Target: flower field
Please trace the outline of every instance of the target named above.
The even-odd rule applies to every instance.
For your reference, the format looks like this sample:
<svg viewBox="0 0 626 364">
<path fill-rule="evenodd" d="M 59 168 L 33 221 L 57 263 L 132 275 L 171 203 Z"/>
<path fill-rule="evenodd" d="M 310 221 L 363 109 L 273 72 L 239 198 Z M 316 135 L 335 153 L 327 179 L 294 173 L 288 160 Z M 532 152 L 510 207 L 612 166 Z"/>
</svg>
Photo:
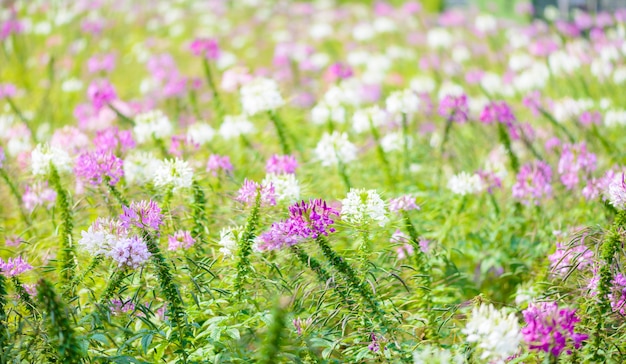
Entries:
<svg viewBox="0 0 626 364">
<path fill-rule="evenodd" d="M 419 1 L 366 3 L 325 0 L 302 2 L 282 0 L 0 1 L 0 242 L 0 363 L 626 363 L 626 181 L 624 176 L 626 111 L 626 10 L 589 14 L 578 11 L 561 20 L 553 7 L 533 21 L 531 3 L 517 2 L 517 21 L 466 8 L 430 13 Z"/>
</svg>

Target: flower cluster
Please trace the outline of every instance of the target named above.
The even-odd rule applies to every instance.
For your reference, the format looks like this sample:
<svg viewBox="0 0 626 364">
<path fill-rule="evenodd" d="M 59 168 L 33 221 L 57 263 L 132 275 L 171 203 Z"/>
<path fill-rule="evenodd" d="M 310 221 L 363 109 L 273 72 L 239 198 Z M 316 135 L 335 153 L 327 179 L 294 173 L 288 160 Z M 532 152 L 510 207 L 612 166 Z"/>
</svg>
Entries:
<svg viewBox="0 0 626 364">
<path fill-rule="evenodd" d="M 451 177 L 448 182 L 447 186 L 453 193 L 464 196 L 470 194 L 476 194 L 484 190 L 484 185 L 481 178 L 479 174 L 470 174 L 466 172 L 462 172 L 458 174 Z"/>
<path fill-rule="evenodd" d="M 558 171 L 561 181 L 569 191 L 573 189 L 579 184 L 579 174 L 581 173 L 588 175 L 596 169 L 596 155 L 588 151 L 585 142 L 577 144 L 567 144 L 563 146 L 563 150 L 558 165 Z"/>
<path fill-rule="evenodd" d="M 56 191 L 48 186 L 48 181 L 39 181 L 41 182 L 36 182 L 31 185 L 26 186 L 25 192 L 22 196 L 22 202 L 24 203 L 24 207 L 29 211 L 33 211 L 36 206 L 42 205 L 48 208 L 50 208 L 54 205 L 57 195 Z"/>
<path fill-rule="evenodd" d="M 536 304 L 531 303 L 527 309 L 522 312 L 527 325 L 521 331 L 531 350 L 536 350 L 545 352 L 557 357 L 568 347 L 571 345 L 575 348 L 579 348 L 583 342 L 588 338 L 588 334 L 575 333 L 575 326 L 580 320 L 576 315 L 576 309 L 559 308 L 557 302 L 544 302 Z M 571 352 L 570 348 L 567 353 Z"/>
<path fill-rule="evenodd" d="M 542 197 L 551 195 L 552 189 L 551 183 L 552 175 L 552 171 L 550 166 L 546 162 L 540 161 L 523 165 L 520 170 L 517 176 L 516 181 L 512 188 L 512 194 L 514 198 L 520 200 L 525 204 L 534 204 L 538 205 Z"/>
<path fill-rule="evenodd" d="M 77 158 L 74 170 L 77 176 L 94 185 L 100 185 L 106 177 L 110 185 L 115 185 L 118 183 L 124 172 L 123 167 L 123 161 L 110 152 L 102 151 L 97 151 L 95 152 L 84 152 Z"/>
<path fill-rule="evenodd" d="M 331 134 L 325 133 L 320 141 L 317 145 L 314 152 L 318 160 L 321 162 L 322 166 L 331 166 L 336 165 L 339 163 L 347 164 L 357 159 L 357 147 L 349 141 L 347 133 L 340 133 L 336 131 Z"/>
<path fill-rule="evenodd" d="M 186 161 L 176 158 L 178 159 L 170 159 L 162 161 L 156 167 L 154 171 L 153 180 L 155 187 L 172 187 L 174 191 L 185 188 L 189 188 L 191 186 L 193 178 L 193 170 Z"/>
<path fill-rule="evenodd" d="M 172 235 L 168 236 L 168 250 L 190 249 L 195 243 L 195 239 L 192 237 L 190 232 L 185 230 L 178 230 Z"/>
<path fill-rule="evenodd" d="M 1 273 L 7 277 L 13 277 L 20 274 L 33 269 L 33 267 L 25 261 L 19 256 L 15 258 L 9 258 L 6 262 L 0 258 L 0 267 Z"/>
<path fill-rule="evenodd" d="M 70 172 L 72 168 L 72 161 L 69 155 L 64 150 L 54 147 L 48 145 L 38 144 L 31 154 L 31 166 L 33 174 L 37 176 L 47 176 L 50 172 L 50 166 L 53 165 L 60 172 Z"/>
<path fill-rule="evenodd" d="M 163 216 L 161 213 L 161 209 L 156 202 L 151 200 L 149 201 L 143 200 L 138 202 L 136 201 L 131 202 L 130 206 L 123 206 L 123 212 L 119 217 L 121 222 L 121 226 L 128 229 L 132 226 L 142 229 L 146 229 L 150 228 L 158 231 L 161 224 L 163 224 Z"/>
<path fill-rule="evenodd" d="M 206 167 L 206 171 L 211 173 L 215 178 L 218 174 L 218 172 L 228 173 L 233 171 L 233 166 L 231 163 L 229 156 L 222 156 L 213 154 L 209 156 Z"/>
<path fill-rule="evenodd" d="M 266 164 L 266 173 L 270 174 L 295 174 L 295 172 L 298 167 L 298 163 L 295 156 L 289 155 L 281 155 L 273 154 L 268 160 Z"/>
<path fill-rule="evenodd" d="M 238 193 L 236 200 L 241 202 L 249 206 L 254 205 L 258 195 L 259 197 L 261 206 L 272 206 L 276 205 L 276 192 L 274 187 L 271 183 L 267 184 L 260 184 L 249 179 L 245 179 L 243 184 Z"/>
<path fill-rule="evenodd" d="M 268 231 L 261 234 L 257 240 L 257 249 L 261 251 L 274 250 L 294 245 L 299 243 L 307 239 L 314 239 L 322 235 L 326 236 L 336 230 L 332 226 L 334 222 L 333 216 L 338 217 L 340 212 L 328 206 L 326 202 L 320 199 L 306 201 L 302 201 L 289 207 L 290 215 L 288 219 L 274 223 Z"/>
<path fill-rule="evenodd" d="M 404 195 L 397 198 L 389 199 L 389 209 L 391 212 L 398 213 L 404 212 L 405 211 L 418 210 L 421 208 L 416 203 L 416 197 L 409 195 Z"/>
<path fill-rule="evenodd" d="M 267 111 L 272 111 L 280 107 L 285 103 L 279 91 L 277 83 L 273 80 L 265 78 L 257 78 L 242 86 L 240 90 L 241 102 L 244 112 L 248 115 L 254 115 L 260 112 Z"/>
<path fill-rule="evenodd" d="M 444 117 L 448 118 L 453 121 L 457 123 L 464 123 L 468 121 L 469 108 L 466 94 L 459 95 L 461 96 L 446 95 L 441 101 L 439 105 L 439 114 Z"/>
<path fill-rule="evenodd" d="M 467 341 L 471 343 L 476 343 L 481 352 L 480 356 L 481 360 L 497 361 L 503 360 L 516 353 L 522 338 L 516 316 L 512 313 L 506 314 L 504 310 L 496 310 L 493 305 L 486 305 L 484 304 L 479 307 L 475 307 L 472 311 L 470 318 L 462 332 L 467 335 Z"/>
<path fill-rule="evenodd" d="M 164 139 L 168 137 L 172 134 L 173 127 L 168 117 L 160 110 L 154 110 L 137 115 L 135 118 L 135 125 L 133 129 L 136 139 L 138 143 L 144 143 L 153 139 Z"/>
<path fill-rule="evenodd" d="M 385 226 L 388 221 L 387 213 L 385 204 L 378 193 L 374 190 L 355 189 L 351 189 L 348 193 L 346 198 L 342 200 L 342 208 L 341 212 L 342 220 L 355 225 L 365 225 L 372 222 L 377 223 L 380 227 Z"/>
<path fill-rule="evenodd" d="M 195 38 L 190 45 L 190 49 L 193 55 L 197 56 L 201 56 L 207 59 L 213 60 L 217 60 L 220 55 L 220 49 L 217 40 L 213 39 L 199 38 Z"/>
</svg>

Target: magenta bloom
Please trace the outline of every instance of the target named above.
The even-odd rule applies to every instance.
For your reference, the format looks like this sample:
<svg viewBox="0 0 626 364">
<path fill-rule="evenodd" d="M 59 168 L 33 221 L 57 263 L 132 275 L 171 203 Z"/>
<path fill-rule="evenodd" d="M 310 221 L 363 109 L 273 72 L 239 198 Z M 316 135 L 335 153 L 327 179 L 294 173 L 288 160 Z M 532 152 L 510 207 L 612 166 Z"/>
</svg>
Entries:
<svg viewBox="0 0 626 364">
<path fill-rule="evenodd" d="M 468 121 L 469 108 L 467 100 L 467 96 L 465 94 L 458 96 L 446 95 L 440 103 L 438 111 L 440 116 L 448 118 L 453 121 L 457 123 L 464 123 Z"/>
<path fill-rule="evenodd" d="M 480 115 L 480 121 L 486 124 L 497 122 L 504 124 L 507 128 L 512 139 L 519 139 L 519 134 L 515 126 L 516 119 L 510 106 L 504 101 L 494 101 L 485 106 Z"/>
<path fill-rule="evenodd" d="M 112 299 L 110 302 L 111 306 L 111 310 L 114 315 L 118 315 L 123 313 L 127 313 L 131 312 L 135 310 L 135 304 L 129 299 L 128 301 L 124 302 L 118 299 Z"/>
<path fill-rule="evenodd" d="M 135 226 L 142 229 L 147 228 L 151 228 L 155 230 L 159 230 L 159 226 L 163 224 L 161 210 L 157 203 L 151 200 L 149 201 L 144 200 L 137 202 L 135 201 L 131 202 L 130 207 L 123 206 L 123 212 L 119 217 L 122 227 L 127 228 L 131 226 Z"/>
<path fill-rule="evenodd" d="M 567 346 L 572 345 L 577 349 L 581 346 L 582 342 L 589 338 L 587 334 L 574 333 L 575 325 L 581 320 L 575 315 L 576 309 L 559 309 L 557 302 L 545 302 L 537 304 L 531 303 L 527 309 L 522 312 L 527 325 L 521 331 L 531 350 L 543 351 L 557 357 L 565 350 Z M 567 349 L 567 354 L 571 353 L 571 349 Z"/>
<path fill-rule="evenodd" d="M 12 11 L 12 15 L 10 19 L 6 20 L 0 27 L 0 40 L 3 40 L 7 38 L 12 34 L 18 34 L 24 32 L 24 25 L 17 19 L 14 11 Z"/>
<path fill-rule="evenodd" d="M 56 191 L 48 186 L 47 180 L 42 182 L 36 182 L 32 185 L 26 186 L 25 192 L 22 196 L 22 201 L 26 210 L 31 212 L 39 205 L 43 205 L 50 209 L 54 205 L 57 195 Z"/>
<path fill-rule="evenodd" d="M 94 109 L 98 111 L 113 101 L 117 99 L 117 95 L 115 90 L 112 84 L 108 80 L 104 79 L 92 81 L 87 90 L 88 97 L 91 102 Z"/>
<path fill-rule="evenodd" d="M 34 268 L 20 257 L 15 258 L 9 258 L 7 262 L 0 258 L 0 269 L 2 272 L 2 274 L 9 278 L 20 274 L 33 269 Z"/>
<path fill-rule="evenodd" d="M 12 97 L 17 93 L 17 89 L 15 85 L 10 83 L 3 83 L 1 84 L 0 85 L 0 99 L 2 99 Z"/>
<path fill-rule="evenodd" d="M 191 235 L 189 231 L 183 230 L 178 230 L 172 235 L 168 236 L 168 250 L 178 250 L 182 248 L 187 249 L 191 247 L 195 244 L 195 240 Z"/>
<path fill-rule="evenodd" d="M 271 184 L 267 185 L 263 185 L 250 180 L 246 179 L 243 185 L 238 192 L 238 197 L 235 199 L 247 205 L 253 205 L 256 200 L 257 194 L 260 194 L 260 200 L 261 206 L 272 206 L 276 205 L 276 195 L 274 186 Z"/>
<path fill-rule="evenodd" d="M 588 151 L 584 142 L 577 144 L 565 144 L 558 165 L 558 171 L 561 181 L 569 191 L 573 189 L 579 184 L 579 175 L 582 173 L 585 177 L 587 176 L 596 169 L 596 155 Z"/>
<path fill-rule="evenodd" d="M 331 82 L 337 80 L 341 80 L 349 78 L 353 76 L 353 72 L 352 68 L 348 65 L 340 62 L 338 62 L 329 66 L 326 73 L 326 79 Z"/>
<path fill-rule="evenodd" d="M 327 206 L 326 202 L 320 199 L 316 199 L 308 202 L 302 201 L 289 207 L 290 216 L 288 219 L 272 224 L 270 230 L 260 235 L 257 244 L 257 249 L 263 251 L 280 249 L 284 247 L 292 246 L 308 239 L 314 239 L 322 235 L 326 236 L 336 230 L 330 226 L 334 224 L 333 215 L 339 217 L 339 212 L 331 207 Z"/>
<path fill-rule="evenodd" d="M 566 274 L 570 269 L 574 268 L 581 270 L 593 264 L 594 262 L 594 252 L 582 244 L 580 244 L 570 247 L 564 245 L 557 241 L 557 247 L 555 252 L 547 257 L 551 262 L 550 266 L 553 271 L 559 274 Z"/>
<path fill-rule="evenodd" d="M 83 179 L 91 184 L 96 186 L 101 184 L 107 176 L 109 180 L 109 184 L 113 186 L 118 183 L 123 174 L 123 161 L 111 152 L 99 151 L 94 152 L 86 152 L 81 154 L 77 159 L 74 170 L 77 176 Z"/>
<path fill-rule="evenodd" d="M 105 54 L 103 55 L 97 55 L 90 58 L 87 63 L 88 72 L 91 73 L 107 72 L 111 72 L 115 67 L 115 54 Z"/>
<path fill-rule="evenodd" d="M 210 60 L 217 60 L 220 55 L 220 49 L 217 40 L 213 39 L 201 38 L 197 38 L 191 43 L 190 48 L 191 52 L 196 56 L 202 56 Z"/>
<path fill-rule="evenodd" d="M 136 147 L 136 143 L 132 135 L 132 130 L 120 130 L 116 127 L 110 127 L 99 131 L 98 131 L 93 141 L 98 151 L 110 151 L 117 150 L 118 146 L 121 146 L 121 151 L 124 152 L 133 148 Z"/>
<path fill-rule="evenodd" d="M 538 160 L 536 163 L 525 164 L 520 170 L 517 176 L 517 180 L 512 189 L 513 198 L 520 200 L 525 204 L 528 205 L 533 203 L 537 205 L 542 197 L 550 195 L 552 191 L 551 183 L 552 173 L 550 166 L 546 163 Z"/>
<path fill-rule="evenodd" d="M 276 174 L 295 174 L 295 172 L 298 167 L 298 163 L 295 157 L 290 155 L 278 155 L 274 154 L 269 159 L 266 164 L 266 172 Z"/>
<path fill-rule="evenodd" d="M 420 208 L 415 201 L 415 197 L 410 195 L 404 195 L 397 198 L 390 199 L 389 204 L 389 209 L 391 212 L 398 213 L 405 211 L 415 210 L 419 210 Z"/>
<path fill-rule="evenodd" d="M 622 315 L 626 315 L 626 277 L 620 273 L 617 273 L 612 281 L 613 286 L 611 294 L 609 294 L 609 298 L 611 302 L 611 306 L 614 312 L 618 312 Z"/>
<path fill-rule="evenodd" d="M 218 172 L 222 171 L 227 173 L 233 171 L 233 167 L 230 161 L 229 156 L 222 156 L 213 154 L 209 157 L 206 168 L 207 172 L 212 172 L 213 176 L 217 176 Z"/>
</svg>

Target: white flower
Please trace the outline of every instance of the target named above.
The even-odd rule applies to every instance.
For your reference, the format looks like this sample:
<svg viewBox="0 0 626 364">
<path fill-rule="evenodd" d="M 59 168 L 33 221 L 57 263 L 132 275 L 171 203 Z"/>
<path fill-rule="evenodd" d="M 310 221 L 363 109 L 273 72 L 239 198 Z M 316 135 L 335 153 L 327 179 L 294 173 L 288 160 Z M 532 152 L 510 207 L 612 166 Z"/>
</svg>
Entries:
<svg viewBox="0 0 626 364">
<path fill-rule="evenodd" d="M 223 121 L 218 132 L 223 139 L 227 140 L 251 133 L 255 131 L 254 125 L 249 121 L 245 115 L 234 116 L 228 115 L 225 116 Z"/>
<path fill-rule="evenodd" d="M 392 93 L 387 97 L 386 102 L 386 106 L 387 110 L 391 113 L 400 114 L 400 113 L 407 114 L 412 114 L 417 112 L 419 108 L 420 100 L 414 91 L 410 89 L 406 89 L 401 91 L 396 91 Z"/>
<path fill-rule="evenodd" d="M 160 160 L 155 157 L 151 152 L 136 152 L 130 154 L 125 158 L 123 167 L 125 180 L 130 185 L 134 184 L 141 185 L 153 180 L 155 174 L 160 165 Z"/>
<path fill-rule="evenodd" d="M 564 73 L 569 75 L 581 67 L 581 63 L 578 58 L 567 53 L 563 51 L 556 51 L 549 55 L 548 62 L 550 69 L 554 75 L 558 76 Z"/>
<path fill-rule="evenodd" d="M 330 121 L 332 122 L 341 123 L 341 124 L 345 122 L 345 116 L 346 112 L 344 107 L 340 105 L 336 105 L 332 106 L 324 101 L 320 101 L 311 111 L 311 120 L 314 124 L 318 125 L 322 125 L 326 124 Z"/>
<path fill-rule="evenodd" d="M 145 143 L 153 138 L 160 139 L 164 139 L 168 137 L 172 134 L 173 128 L 169 119 L 161 110 L 154 110 L 137 115 L 135 118 L 135 125 L 133 130 L 138 143 Z"/>
<path fill-rule="evenodd" d="M 452 96 L 457 97 L 462 95 L 465 93 L 464 89 L 460 85 L 450 82 L 444 82 L 440 87 L 439 91 L 438 92 L 438 96 L 439 100 L 443 100 L 446 96 Z"/>
<path fill-rule="evenodd" d="M 626 110 L 622 110 L 613 109 L 609 110 L 605 113 L 604 121 L 604 124 L 608 127 L 626 125 Z"/>
<path fill-rule="evenodd" d="M 356 110 L 353 116 L 352 121 L 352 125 L 355 132 L 360 133 L 369 131 L 371 127 L 377 128 L 381 126 L 386 122 L 387 116 L 384 110 L 379 107 L 375 105 L 369 108 Z"/>
<path fill-rule="evenodd" d="M 462 355 L 458 354 L 453 355 L 451 351 L 446 349 L 442 348 L 435 347 L 431 345 L 420 346 L 418 350 L 413 353 L 414 364 L 460 364 L 464 362 Z"/>
<path fill-rule="evenodd" d="M 478 31 L 482 33 L 489 33 L 495 31 L 497 28 L 497 21 L 495 17 L 489 14 L 480 14 L 475 19 L 475 26 Z"/>
<path fill-rule="evenodd" d="M 50 172 L 50 166 L 52 163 L 59 173 L 66 172 L 71 172 L 72 168 L 72 161 L 67 152 L 59 148 L 49 146 L 48 144 L 42 145 L 43 144 L 38 144 L 31 154 L 31 165 L 34 176 L 35 175 L 47 176 Z"/>
<path fill-rule="evenodd" d="M 244 111 L 247 115 L 253 115 L 263 111 L 269 111 L 274 110 L 284 104 L 284 102 L 279 91 L 277 83 L 274 80 L 266 78 L 257 78 L 241 87 L 240 92 L 241 103 Z"/>
<path fill-rule="evenodd" d="M 238 245 L 238 241 L 240 237 L 241 232 L 241 228 L 237 227 L 230 227 L 228 228 L 223 228 L 220 233 L 220 239 L 218 243 L 222 247 L 218 250 L 227 257 L 234 258 L 234 254 L 237 250 Z"/>
<path fill-rule="evenodd" d="M 427 76 L 417 76 L 410 80 L 410 89 L 418 93 L 430 93 L 435 90 L 436 85 L 435 81 L 431 77 Z"/>
<path fill-rule="evenodd" d="M 510 69 L 515 72 L 520 71 L 529 67 L 534 63 L 533 59 L 529 54 L 525 53 L 515 53 L 510 55 L 508 63 Z"/>
<path fill-rule="evenodd" d="M 345 164 L 356 160 L 357 154 L 357 147 L 349 141 L 346 133 L 340 133 L 336 131 L 331 134 L 325 133 L 320 141 L 317 145 L 314 152 L 317 158 L 322 164 L 322 166 L 331 166 L 336 165 L 340 162 Z"/>
<path fill-rule="evenodd" d="M 342 200 L 342 207 L 341 216 L 344 221 L 354 224 L 363 224 L 371 222 L 377 222 L 382 228 L 388 221 L 387 212 L 385 204 L 378 193 L 374 190 L 357 189 L 351 188 L 346 198 Z"/>
<path fill-rule="evenodd" d="M 429 30 L 427 34 L 427 42 L 430 48 L 449 48 L 452 43 L 452 36 L 448 30 L 444 28 L 440 27 L 434 27 Z"/>
<path fill-rule="evenodd" d="M 215 130 L 209 125 L 205 123 L 194 123 L 188 127 L 187 132 L 187 138 L 194 143 L 201 145 L 205 145 L 212 140 L 215 134 Z"/>
<path fill-rule="evenodd" d="M 497 310 L 491 305 L 483 305 L 478 308 L 473 309 L 471 316 L 462 332 L 467 335 L 467 341 L 471 343 L 476 343 L 481 352 L 480 360 L 501 361 L 516 353 L 522 338 L 517 318 L 514 313 L 507 314 L 502 310 Z"/>
<path fill-rule="evenodd" d="M 356 25 L 353 30 L 352 33 L 353 38 L 358 41 L 366 41 L 371 39 L 375 36 L 376 32 L 375 30 L 370 24 L 366 23 L 362 23 Z"/>
<path fill-rule="evenodd" d="M 405 141 L 404 136 L 401 132 L 391 132 L 386 135 L 381 139 L 380 143 L 382 148 L 385 153 L 389 153 L 395 151 L 399 151 L 403 150 Z M 413 143 L 413 138 L 409 135 L 407 140 L 408 142 L 408 148 L 411 148 Z"/>
<path fill-rule="evenodd" d="M 274 187 L 277 201 L 286 201 L 289 203 L 294 203 L 300 199 L 300 187 L 296 178 L 294 174 L 272 174 L 267 174 L 265 178 L 262 182 L 262 186 L 269 186 L 271 183 Z"/>
<path fill-rule="evenodd" d="M 175 191 L 182 188 L 187 188 L 191 186 L 193 177 L 193 170 L 186 161 L 176 158 L 178 159 L 172 160 L 173 159 L 161 161 L 159 166 L 156 169 L 153 179 L 155 187 L 160 187 L 173 186 L 173 190 Z"/>
<path fill-rule="evenodd" d="M 470 174 L 466 172 L 462 172 L 458 174 L 451 177 L 447 185 L 448 189 L 450 189 L 453 193 L 461 195 L 474 194 L 479 192 L 483 190 L 484 186 L 481 179 L 479 175 L 475 174 Z"/>
<path fill-rule="evenodd" d="M 103 231 L 94 229 L 93 226 L 90 226 L 87 231 L 82 231 L 81 233 L 82 237 L 78 242 L 79 245 L 92 256 L 96 256 L 102 254 L 106 254 L 110 249 L 112 243 L 114 239 L 114 236 Z"/>
<path fill-rule="evenodd" d="M 70 93 L 80 91 L 83 87 L 83 82 L 79 79 L 75 78 L 71 78 L 66 80 L 62 83 L 61 88 L 63 92 Z"/>
<path fill-rule="evenodd" d="M 608 199 L 611 205 L 612 205 L 617 209 L 622 210 L 626 209 L 626 185 L 623 174 L 618 174 L 620 175 L 615 176 L 608 186 L 607 190 L 605 191 L 605 195 Z"/>
</svg>

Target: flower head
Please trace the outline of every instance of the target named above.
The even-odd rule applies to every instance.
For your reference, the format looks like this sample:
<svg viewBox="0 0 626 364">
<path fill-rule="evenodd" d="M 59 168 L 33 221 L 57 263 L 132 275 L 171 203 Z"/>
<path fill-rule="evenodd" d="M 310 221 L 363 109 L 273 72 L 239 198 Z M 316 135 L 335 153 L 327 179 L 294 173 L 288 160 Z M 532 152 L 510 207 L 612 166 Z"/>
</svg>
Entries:
<svg viewBox="0 0 626 364">
<path fill-rule="evenodd" d="M 90 100 L 94 109 L 98 111 L 118 98 L 115 90 L 112 84 L 108 80 L 104 79 L 92 81 L 87 90 L 88 97 Z"/>
<path fill-rule="evenodd" d="M 157 203 L 151 200 L 149 201 L 143 200 L 138 202 L 136 201 L 131 202 L 130 206 L 123 206 L 123 212 L 119 217 L 122 227 L 126 228 L 130 228 L 131 226 L 135 226 L 141 229 L 150 228 L 157 230 L 163 224 L 161 210 Z"/>
<path fill-rule="evenodd" d="M 527 325 L 521 331 L 531 350 L 543 351 L 557 357 L 571 344 L 576 348 L 580 347 L 583 341 L 587 339 L 588 335 L 575 332 L 575 325 L 581 320 L 575 315 L 576 309 L 559 308 L 557 302 L 543 302 L 536 304 L 531 303 L 527 309 L 522 312 Z"/>
<path fill-rule="evenodd" d="M 466 95 L 463 94 L 459 96 L 447 95 L 440 101 L 439 110 L 439 114 L 444 117 L 448 118 L 453 121 L 457 123 L 464 123 L 468 121 L 469 108 Z"/>
<path fill-rule="evenodd" d="M 620 175 L 622 176 L 614 177 L 608 185 L 605 194 L 607 196 L 609 203 L 617 209 L 621 210 L 626 209 L 626 183 L 625 174 L 623 173 Z"/>
<path fill-rule="evenodd" d="M 384 201 L 381 199 L 379 194 L 374 190 L 355 189 L 353 187 L 348 193 L 346 198 L 342 200 L 342 206 L 341 215 L 343 220 L 349 223 L 356 224 L 367 224 L 371 222 L 376 222 L 379 226 L 383 226 L 387 223 L 388 219 L 386 215 L 386 209 Z"/>
<path fill-rule="evenodd" d="M 281 155 L 273 154 L 268 160 L 266 164 L 266 173 L 281 174 L 294 174 L 298 167 L 298 163 L 295 156 L 289 155 Z"/>
<path fill-rule="evenodd" d="M 71 165 L 71 158 L 64 150 L 46 145 L 38 144 L 31 154 L 31 165 L 34 176 L 35 175 L 47 176 L 50 172 L 51 163 L 56 168 L 59 173 L 64 172 L 69 172 L 72 170 Z"/>
<path fill-rule="evenodd" d="M 145 143 L 153 138 L 158 139 L 164 139 L 170 136 L 173 130 L 170 120 L 161 110 L 153 110 L 137 115 L 135 118 L 135 125 L 133 131 L 138 143 Z"/>
<path fill-rule="evenodd" d="M 74 170 L 77 176 L 94 185 L 100 185 L 106 177 L 107 181 L 111 185 L 117 184 L 124 173 L 123 166 L 123 161 L 111 152 L 101 151 L 97 151 L 95 152 L 85 152 L 78 156 Z"/>
<path fill-rule="evenodd" d="M 162 161 L 156 166 L 153 177 L 153 180 L 155 187 L 173 187 L 173 192 L 183 188 L 188 188 L 191 186 L 193 178 L 193 170 L 189 164 L 189 163 L 183 160 L 177 158 L 175 159 L 170 159 Z"/>
<path fill-rule="evenodd" d="M 404 195 L 397 198 L 389 199 L 389 211 L 396 213 L 400 213 L 406 211 L 414 210 L 418 210 L 421 208 L 416 203 L 415 197 L 410 195 Z"/>
<path fill-rule="evenodd" d="M 213 176 L 217 176 L 218 172 L 222 171 L 228 173 L 233 171 L 233 167 L 230 161 L 229 156 L 222 156 L 214 154 L 209 156 L 206 168 L 206 172 L 211 172 Z"/>
<path fill-rule="evenodd" d="M 124 238 L 114 241 L 108 254 L 113 260 L 117 262 L 119 268 L 124 266 L 135 269 L 142 265 L 146 261 L 150 258 L 151 254 L 148 250 L 146 243 L 140 238 L 136 236 Z"/>
<path fill-rule="evenodd" d="M 217 60 L 220 55 L 220 49 L 217 40 L 213 39 L 201 38 L 197 38 L 192 41 L 190 48 L 191 52 L 196 56 L 201 56 L 207 59 L 213 60 Z"/>
<path fill-rule="evenodd" d="M 32 212 L 37 205 L 43 205 L 50 209 L 54 205 L 57 195 L 56 191 L 48 186 L 48 181 L 39 181 L 41 182 L 36 182 L 31 185 L 26 186 L 26 190 L 22 196 L 22 201 L 24 204 L 24 206 L 27 210 Z"/>
<path fill-rule="evenodd" d="M 23 258 L 19 256 L 15 258 L 9 258 L 6 262 L 0 258 L 0 269 L 3 275 L 7 277 L 12 277 L 33 269 L 33 267 L 25 261 L 24 262 Z"/>
<path fill-rule="evenodd" d="M 480 192 L 484 190 L 484 186 L 481 177 L 477 174 L 470 174 L 466 172 L 462 172 L 458 174 L 451 177 L 448 182 L 447 187 L 454 193 L 463 196 L 469 194 L 475 194 Z"/>
<path fill-rule="evenodd" d="M 541 197 L 550 195 L 552 191 L 551 183 L 552 171 L 549 165 L 541 160 L 536 162 L 523 165 L 518 174 L 516 183 L 512 186 L 512 193 L 514 198 L 520 200 L 526 205 L 533 203 L 538 205 Z"/>
<path fill-rule="evenodd" d="M 467 341 L 471 343 L 476 343 L 481 352 L 480 358 L 483 360 L 496 361 L 503 360 L 517 352 L 522 337 L 520 331 L 517 318 L 513 312 L 507 315 L 504 310 L 496 310 L 493 305 L 487 305 L 483 304 L 479 307 L 474 307 L 465 328 L 461 331 L 467 335 Z"/>
<path fill-rule="evenodd" d="M 236 200 L 241 202 L 249 206 L 255 204 L 256 199 L 258 194 L 261 206 L 272 206 L 276 205 L 276 195 L 274 186 L 271 183 L 267 185 L 260 184 L 251 180 L 245 179 L 243 184 L 239 191 Z"/>
<path fill-rule="evenodd" d="M 187 249 L 191 247 L 195 244 L 195 239 L 192 237 L 190 232 L 185 230 L 178 230 L 172 235 L 168 236 L 168 250 L 178 250 L 182 248 Z"/>
<path fill-rule="evenodd" d="M 393 114 L 406 114 L 410 115 L 415 113 L 419 110 L 420 100 L 417 94 L 412 90 L 410 89 L 406 89 L 401 91 L 396 91 L 392 93 L 387 97 L 386 102 L 386 107 L 387 111 Z"/>
<path fill-rule="evenodd" d="M 346 133 L 340 133 L 336 131 L 331 134 L 325 133 L 320 141 L 317 145 L 314 152 L 318 160 L 321 161 L 322 166 L 331 166 L 336 165 L 340 162 L 346 164 L 356 160 L 357 156 L 357 147 L 349 141 Z"/>
<path fill-rule="evenodd" d="M 241 102 L 244 112 L 248 115 L 254 115 L 260 112 L 267 111 L 271 111 L 276 109 L 283 105 L 284 101 L 279 91 L 277 83 L 274 80 L 265 78 L 257 78 L 242 86 L 240 90 Z"/>
</svg>

